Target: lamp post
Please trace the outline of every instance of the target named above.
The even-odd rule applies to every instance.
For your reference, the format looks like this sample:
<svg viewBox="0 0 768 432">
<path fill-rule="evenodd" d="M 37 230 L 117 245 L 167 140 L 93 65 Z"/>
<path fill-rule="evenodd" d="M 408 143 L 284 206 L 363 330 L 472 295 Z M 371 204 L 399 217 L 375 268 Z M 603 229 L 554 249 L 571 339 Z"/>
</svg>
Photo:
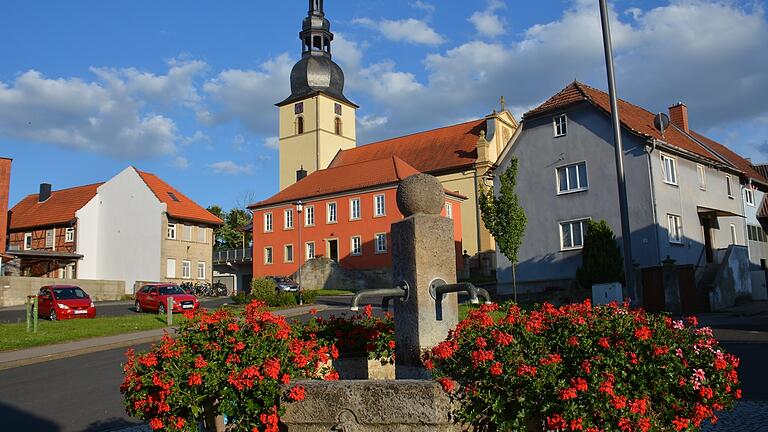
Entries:
<svg viewBox="0 0 768 432">
<path fill-rule="evenodd" d="M 633 303 L 638 300 L 633 277 L 630 222 L 629 223 L 628 204 L 623 159 L 623 147 L 621 137 L 621 129 L 618 108 L 618 100 L 616 92 L 615 76 L 609 18 L 606 0 L 599 0 L 604 48 L 611 109 L 611 113 L 614 136 L 615 157 L 618 186 L 622 236 L 624 263 L 624 272 L 629 298 Z"/>
<path fill-rule="evenodd" d="M 299 292 L 299 305 L 303 304 L 302 285 L 301 273 L 302 269 L 303 251 L 301 235 L 302 219 L 303 206 L 303 202 L 299 200 L 295 203 L 296 207 L 297 215 L 297 219 L 295 222 L 298 226 L 298 243 L 297 247 L 299 256 L 298 278 Z"/>
</svg>

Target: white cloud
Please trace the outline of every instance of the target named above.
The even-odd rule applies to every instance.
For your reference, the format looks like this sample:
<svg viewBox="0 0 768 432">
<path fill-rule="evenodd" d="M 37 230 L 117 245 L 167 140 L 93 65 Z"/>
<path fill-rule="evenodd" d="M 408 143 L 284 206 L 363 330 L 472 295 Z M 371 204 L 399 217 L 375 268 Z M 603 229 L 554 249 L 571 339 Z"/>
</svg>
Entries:
<svg viewBox="0 0 768 432">
<path fill-rule="evenodd" d="M 170 164 L 172 167 L 184 170 L 185 169 L 189 168 L 190 164 L 189 160 L 185 157 L 181 156 L 176 156 Z"/>
<path fill-rule="evenodd" d="M 216 174 L 236 175 L 245 174 L 249 175 L 254 173 L 254 168 L 252 164 L 239 164 L 230 160 L 225 161 L 221 161 L 210 164 L 209 166 L 213 171 Z"/>
<path fill-rule="evenodd" d="M 362 25 L 377 30 L 381 35 L 390 40 L 398 42 L 404 42 L 428 45 L 439 45 L 445 42 L 445 39 L 427 24 L 426 22 L 412 18 L 397 20 L 391 20 L 383 19 L 379 21 L 375 21 L 369 18 L 359 18 L 352 21 L 353 23 Z"/>
<path fill-rule="evenodd" d="M 434 5 L 428 2 L 420 0 L 417 0 L 409 4 L 413 7 L 413 8 L 425 11 L 427 14 L 431 14 L 435 12 L 436 9 Z"/>
<path fill-rule="evenodd" d="M 375 116 L 365 115 L 357 119 L 358 124 L 358 128 L 362 131 L 370 131 L 385 126 L 388 122 L 388 118 L 385 116 Z"/>
<path fill-rule="evenodd" d="M 181 138 L 180 142 L 184 145 L 189 145 L 197 143 L 206 142 L 211 142 L 211 138 L 202 131 L 198 130 L 193 135 Z"/>
<path fill-rule="evenodd" d="M 483 36 L 492 38 L 500 36 L 506 33 L 505 26 L 505 21 L 497 12 L 501 9 L 505 8 L 506 4 L 502 1 L 498 0 L 488 0 L 486 10 L 476 12 L 467 20 L 473 24 L 478 34 Z"/>
<path fill-rule="evenodd" d="M 267 137 L 264 141 L 264 147 L 266 147 L 273 150 L 278 150 L 279 148 L 279 138 L 276 136 L 270 136 L 272 137 Z"/>
</svg>

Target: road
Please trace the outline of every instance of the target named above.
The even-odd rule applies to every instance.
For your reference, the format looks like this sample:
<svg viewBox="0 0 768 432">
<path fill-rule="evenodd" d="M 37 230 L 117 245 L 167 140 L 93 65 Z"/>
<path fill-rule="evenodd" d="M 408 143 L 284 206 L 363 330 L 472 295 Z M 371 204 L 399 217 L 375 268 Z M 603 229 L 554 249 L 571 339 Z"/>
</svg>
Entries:
<svg viewBox="0 0 768 432">
<path fill-rule="evenodd" d="M 133 302 L 96 302 L 97 316 L 102 317 L 114 317 L 128 315 L 135 313 L 133 306 Z M 0 323 L 13 323 L 24 322 L 25 318 L 25 309 L 21 307 L 0 308 Z M 200 299 L 202 306 L 210 309 L 214 309 L 219 307 L 225 303 L 231 303 L 230 297 L 220 297 L 218 298 L 204 298 Z"/>
</svg>

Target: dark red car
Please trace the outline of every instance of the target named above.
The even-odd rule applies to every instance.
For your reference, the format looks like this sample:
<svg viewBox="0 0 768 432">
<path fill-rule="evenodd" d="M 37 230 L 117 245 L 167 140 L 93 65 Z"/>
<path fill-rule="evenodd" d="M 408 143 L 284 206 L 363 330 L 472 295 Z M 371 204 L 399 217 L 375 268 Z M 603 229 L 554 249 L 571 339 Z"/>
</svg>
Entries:
<svg viewBox="0 0 768 432">
<path fill-rule="evenodd" d="M 135 308 L 136 312 L 153 311 L 163 314 L 167 311 L 168 298 L 173 297 L 173 305 L 172 312 L 181 312 L 199 309 L 199 302 L 196 296 L 189 294 L 175 284 L 150 284 L 142 287 L 136 294 Z"/>
<path fill-rule="evenodd" d="M 38 295 L 38 316 L 48 317 L 51 321 L 75 318 L 94 318 L 96 315 L 96 309 L 94 304 L 88 295 L 80 287 L 72 285 L 50 285 L 41 288 Z"/>
</svg>

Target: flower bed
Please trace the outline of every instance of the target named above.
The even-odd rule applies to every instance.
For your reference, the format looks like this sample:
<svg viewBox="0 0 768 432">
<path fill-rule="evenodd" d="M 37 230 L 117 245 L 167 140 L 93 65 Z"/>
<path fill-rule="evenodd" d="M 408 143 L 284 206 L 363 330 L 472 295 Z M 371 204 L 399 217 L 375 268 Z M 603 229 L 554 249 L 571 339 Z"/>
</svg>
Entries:
<svg viewBox="0 0 768 432">
<path fill-rule="evenodd" d="M 705 420 L 717 421 L 715 412 L 731 408 L 740 395 L 736 370 L 739 360 L 721 350 L 708 328 L 696 328 L 697 320 L 675 321 L 666 316 L 631 310 L 625 305 L 593 307 L 587 302 L 557 308 L 547 304 L 530 312 L 521 311 L 516 305 L 509 306 L 505 317 L 495 320 L 488 314 L 498 308 L 495 304 L 470 313 L 445 340 L 424 357 L 425 365 L 442 385 L 462 402 L 459 415 L 462 420 L 481 429 L 521 431 L 697 431 Z"/>
<path fill-rule="evenodd" d="M 146 420 L 153 430 L 170 431 L 198 431 L 198 420 L 204 419 L 210 429 L 217 416 L 228 416 L 227 431 L 277 431 L 280 411 L 279 404 L 280 399 L 300 400 L 303 396 L 303 387 L 290 388 L 288 394 L 281 394 L 281 388 L 295 379 L 337 379 L 338 374 L 325 366 L 337 353 L 331 344 L 304 334 L 300 338 L 283 317 L 276 316 L 264 310 L 264 303 L 255 301 L 248 305 L 242 319 L 225 308 L 212 313 L 203 310 L 188 316 L 189 320 L 181 326 L 177 339 L 166 336 L 147 353 L 137 354 L 130 351 L 124 369 L 125 378 L 121 388 L 128 414 Z"/>
</svg>

